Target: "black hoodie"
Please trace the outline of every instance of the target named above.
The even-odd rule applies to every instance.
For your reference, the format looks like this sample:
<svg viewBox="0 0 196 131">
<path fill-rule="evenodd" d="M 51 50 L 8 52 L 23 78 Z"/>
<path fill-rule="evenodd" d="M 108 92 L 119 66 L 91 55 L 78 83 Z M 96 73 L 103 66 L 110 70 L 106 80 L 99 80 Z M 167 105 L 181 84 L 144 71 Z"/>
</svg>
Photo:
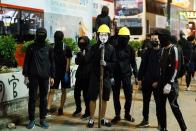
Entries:
<svg viewBox="0 0 196 131">
<path fill-rule="evenodd" d="M 89 76 L 89 72 L 90 68 L 88 63 L 86 62 L 85 61 L 86 54 L 89 52 L 90 48 L 89 44 L 90 42 L 89 38 L 86 36 L 82 36 L 84 37 L 79 37 L 78 40 L 78 45 L 80 49 L 80 53 L 79 51 L 76 55 L 75 62 L 78 66 L 76 73 L 76 79 L 80 81 L 80 80 L 84 80 L 84 81 L 88 80 Z M 80 45 L 80 43 L 79 43 L 82 38 L 85 42 L 84 45 Z"/>
<path fill-rule="evenodd" d="M 111 20 L 109 16 L 108 17 L 109 11 L 108 7 L 104 6 L 102 9 L 102 10 L 101 14 L 97 16 L 96 21 L 96 32 L 98 30 L 99 26 L 103 25 L 101 24 L 106 24 L 110 29 L 111 27 Z"/>
<path fill-rule="evenodd" d="M 39 28 L 36 32 L 36 39 L 34 43 L 28 47 L 26 52 L 24 64 L 23 69 L 23 75 L 27 77 L 37 77 L 46 78 L 50 77 L 54 78 L 55 72 L 54 60 L 53 51 L 51 47 L 45 43 L 45 41 L 47 34 L 45 29 L 43 28 Z"/>
</svg>

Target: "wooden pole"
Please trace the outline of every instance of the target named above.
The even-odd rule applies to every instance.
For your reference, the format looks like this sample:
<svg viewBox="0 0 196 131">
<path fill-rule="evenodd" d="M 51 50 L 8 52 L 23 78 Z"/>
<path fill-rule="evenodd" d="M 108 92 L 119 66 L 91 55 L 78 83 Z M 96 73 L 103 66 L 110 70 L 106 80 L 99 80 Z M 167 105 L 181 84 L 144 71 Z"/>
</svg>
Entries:
<svg viewBox="0 0 196 131">
<path fill-rule="evenodd" d="M 101 119 L 102 105 L 102 100 L 103 86 L 103 82 L 104 68 L 101 64 L 100 66 L 100 82 L 99 97 L 99 111 L 98 124 L 98 128 L 101 128 Z M 104 60 L 104 55 L 105 51 L 104 46 L 102 46 L 101 51 L 101 60 Z"/>
</svg>

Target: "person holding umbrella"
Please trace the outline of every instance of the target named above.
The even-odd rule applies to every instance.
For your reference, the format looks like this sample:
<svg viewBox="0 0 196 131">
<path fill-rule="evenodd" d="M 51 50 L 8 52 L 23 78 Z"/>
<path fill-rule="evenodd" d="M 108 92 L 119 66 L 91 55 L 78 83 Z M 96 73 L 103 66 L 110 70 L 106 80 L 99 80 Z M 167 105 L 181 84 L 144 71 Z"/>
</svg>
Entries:
<svg viewBox="0 0 196 131">
<path fill-rule="evenodd" d="M 99 114 L 99 118 L 101 118 L 101 124 L 99 120 L 99 124 L 109 127 L 112 125 L 109 121 L 110 120 L 105 119 L 106 108 L 107 106 L 107 102 L 109 99 L 110 93 L 111 83 L 110 79 L 112 78 L 112 70 L 115 63 L 116 56 L 115 55 L 115 50 L 112 45 L 109 44 L 109 39 L 110 31 L 109 27 L 105 24 L 104 24 L 99 27 L 97 32 L 98 34 L 98 39 L 97 44 L 93 45 L 90 50 L 87 54 L 85 60 L 86 58 L 87 63 L 90 63 L 90 74 L 88 94 L 90 101 L 90 118 L 88 122 L 87 127 L 92 128 L 94 125 L 94 115 L 96 107 L 96 101 L 99 94 L 100 100 L 101 108 L 99 108 L 100 113 Z"/>
</svg>

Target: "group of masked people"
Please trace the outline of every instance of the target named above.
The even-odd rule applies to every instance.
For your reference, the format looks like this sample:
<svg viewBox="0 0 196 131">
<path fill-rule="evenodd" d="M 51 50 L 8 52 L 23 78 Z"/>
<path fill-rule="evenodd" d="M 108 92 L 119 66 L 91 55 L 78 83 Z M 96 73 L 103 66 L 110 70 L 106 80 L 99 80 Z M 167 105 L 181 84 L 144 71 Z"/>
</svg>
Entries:
<svg viewBox="0 0 196 131">
<path fill-rule="evenodd" d="M 76 105 L 76 109 L 72 116 L 80 116 L 82 110 L 81 105 L 80 94 L 81 96 L 81 90 L 83 90 L 83 95 L 86 107 L 84 115 L 82 115 L 82 118 L 88 118 L 87 127 L 91 128 L 94 127 L 94 115 L 96 107 L 96 101 L 99 95 L 100 85 L 100 65 L 104 67 L 103 80 L 102 107 L 100 116 L 101 120 L 101 125 L 104 126 L 111 127 L 111 122 L 107 119 L 105 117 L 107 106 L 107 101 L 109 101 L 110 95 L 110 90 L 113 89 L 113 96 L 115 112 L 115 116 L 112 122 L 113 123 L 120 121 L 120 114 L 121 110 L 120 101 L 120 97 L 119 99 L 120 93 L 121 84 L 122 82 L 126 101 L 124 106 L 125 110 L 125 115 L 124 117 L 126 121 L 134 122 L 134 118 L 131 116 L 130 111 L 132 99 L 132 87 L 131 82 L 132 68 L 134 71 L 135 77 L 137 77 L 137 69 L 135 57 L 135 53 L 132 47 L 128 44 L 130 37 L 130 33 L 128 28 L 124 27 L 119 30 L 118 35 L 119 36 L 117 42 L 112 43 L 110 39 L 110 29 L 105 23 L 99 27 L 97 32 L 98 36 L 98 40 L 96 44 L 90 47 L 88 46 L 85 48 L 81 45 L 89 45 L 88 44 L 83 44 L 86 37 L 79 39 L 78 44 L 81 50 L 76 56 L 75 63 L 79 65 L 76 74 L 76 82 L 74 92 L 75 101 Z M 104 48 L 104 60 L 101 59 L 101 49 Z M 104 44 L 102 40 L 105 40 Z M 86 40 L 87 42 L 90 40 Z"/>
<path fill-rule="evenodd" d="M 95 122 L 94 115 L 96 107 L 96 101 L 98 97 L 100 88 L 100 66 L 104 67 L 103 80 L 102 107 L 101 112 L 101 125 L 109 127 L 113 124 L 115 124 L 121 120 L 120 88 L 123 88 L 125 99 L 125 103 L 124 107 L 125 111 L 124 115 L 124 119 L 130 122 L 136 121 L 130 113 L 132 102 L 132 96 L 133 88 L 131 82 L 131 76 L 134 75 L 136 81 L 138 80 L 142 88 L 143 100 L 143 120 L 137 127 L 149 126 L 148 118 L 149 110 L 149 105 L 152 92 L 153 92 L 155 98 L 157 113 L 157 119 L 160 131 L 167 131 L 166 112 L 166 101 L 168 97 L 173 112 L 179 124 L 182 131 L 185 131 L 187 128 L 178 105 L 177 99 L 179 88 L 177 80 L 179 62 L 178 59 L 178 48 L 171 43 L 171 36 L 169 30 L 162 30 L 157 32 L 158 37 L 155 37 L 152 43 L 152 48 L 145 51 L 145 55 L 143 55 L 139 71 L 137 71 L 135 52 L 131 45 L 128 44 L 130 39 L 130 30 L 126 27 L 121 27 L 113 41 L 110 38 L 110 29 L 106 24 L 102 24 L 97 31 L 98 36 L 96 45 L 89 46 L 89 39 L 87 36 L 83 36 L 78 39 L 78 46 L 80 50 L 76 55 L 75 62 L 78 66 L 76 73 L 76 79 L 74 91 L 74 96 L 76 105 L 76 109 L 73 113 L 73 116 L 80 116 L 83 118 L 88 118 L 87 127 L 92 128 Z M 54 44 L 50 45 L 46 44 L 47 31 L 43 28 L 39 28 L 36 32 L 36 38 L 34 43 L 27 48 L 23 70 L 23 74 L 25 77 L 25 83 L 29 89 L 29 102 L 28 104 L 29 122 L 26 128 L 31 129 L 35 127 L 35 104 L 37 91 L 39 85 L 40 101 L 40 126 L 47 129 L 49 126 L 45 119 L 48 112 L 52 111 L 50 110 L 55 90 L 59 88 L 60 81 L 62 93 L 60 106 L 58 110 L 59 115 L 63 115 L 63 109 L 66 98 L 66 88 L 70 88 L 70 63 L 72 56 L 72 52 L 69 46 L 63 43 L 64 34 L 60 31 L 56 31 L 54 35 Z M 107 102 L 110 98 L 110 91 L 112 88 L 115 115 L 111 122 L 107 119 L 105 117 L 107 106 Z M 85 104 L 85 111 L 83 115 L 81 115 L 82 111 L 81 102 L 81 91 L 82 91 Z M 101 51 L 104 47 L 104 59 L 101 59 Z M 163 48 L 159 48 L 160 45 Z"/>
<path fill-rule="evenodd" d="M 105 23 L 99 27 L 97 32 L 98 34 L 97 44 L 90 47 L 90 42 L 88 36 L 83 36 L 78 39 L 78 46 L 80 50 L 76 55 L 75 62 L 78 66 L 76 73 L 76 79 L 74 91 L 74 96 L 76 105 L 76 109 L 73 113 L 73 116 L 80 116 L 83 118 L 89 118 L 87 126 L 90 128 L 94 126 L 94 115 L 96 107 L 96 101 L 99 95 L 100 79 L 100 66 L 104 67 L 102 103 L 101 116 L 101 125 L 109 127 L 111 126 L 111 122 L 107 119 L 105 117 L 106 110 L 110 95 L 110 90 L 113 89 L 114 97 L 115 116 L 112 122 L 118 122 L 120 119 L 120 112 L 121 108 L 119 99 L 121 83 L 122 82 L 126 100 L 125 105 L 125 119 L 134 123 L 134 118 L 130 115 L 130 111 L 132 99 L 132 88 L 131 81 L 132 69 L 136 78 L 137 76 L 137 69 L 134 49 L 128 44 L 130 37 L 130 33 L 128 28 L 124 27 L 120 29 L 118 35 L 119 37 L 117 43 L 113 44 L 110 40 L 110 29 Z M 36 37 L 33 44 L 31 44 L 27 49 L 23 69 L 23 74 L 25 78 L 24 82 L 29 89 L 29 99 L 28 106 L 29 122 L 26 128 L 31 129 L 35 127 L 35 104 L 38 90 L 39 88 L 40 102 L 40 126 L 43 128 L 48 128 L 49 126 L 45 119 L 48 112 L 52 112 L 51 106 L 55 90 L 59 88 L 59 84 L 61 83 L 61 90 L 62 92 L 60 106 L 58 110 L 58 115 L 63 115 L 63 109 L 66 98 L 66 89 L 70 87 L 70 63 L 72 56 L 72 52 L 69 46 L 63 43 L 64 34 L 60 31 L 56 31 L 54 35 L 54 42 L 51 46 L 46 43 L 47 31 L 43 27 L 36 30 Z M 85 113 L 81 115 L 82 110 L 81 103 L 81 93 L 82 91 L 85 104 Z M 104 59 L 101 61 L 101 49 L 104 48 Z M 105 40 L 104 44 L 100 39 Z"/>
<path fill-rule="evenodd" d="M 149 105 L 152 93 L 153 93 L 156 105 L 156 114 L 157 118 L 158 126 L 161 131 L 167 131 L 166 102 L 168 98 L 170 106 L 175 117 L 180 127 L 181 131 L 186 131 L 187 129 L 186 125 L 181 112 L 177 101 L 179 89 L 178 78 L 183 76 L 185 74 L 181 74 L 181 71 L 184 70 L 184 64 L 185 66 L 185 71 L 188 72 L 187 70 L 186 61 L 184 60 L 184 56 L 182 49 L 178 44 L 176 39 L 174 43 L 173 37 L 168 30 L 164 29 L 160 29 L 153 32 L 152 36 L 148 35 L 149 38 L 144 46 L 141 58 L 142 59 L 138 74 L 138 80 L 141 87 L 143 98 L 143 118 L 142 122 L 137 127 L 149 127 Z"/>
</svg>

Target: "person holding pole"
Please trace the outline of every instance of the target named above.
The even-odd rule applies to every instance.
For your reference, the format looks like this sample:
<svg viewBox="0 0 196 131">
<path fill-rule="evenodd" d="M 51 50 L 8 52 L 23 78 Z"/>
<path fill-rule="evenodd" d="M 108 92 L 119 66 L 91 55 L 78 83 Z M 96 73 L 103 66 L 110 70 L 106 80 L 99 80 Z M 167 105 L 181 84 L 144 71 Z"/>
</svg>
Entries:
<svg viewBox="0 0 196 131">
<path fill-rule="evenodd" d="M 115 50 L 112 45 L 109 44 L 109 39 L 110 31 L 109 27 L 105 24 L 104 24 L 99 27 L 97 32 L 98 34 L 98 39 L 97 44 L 96 44 L 92 46 L 90 51 L 86 54 L 86 62 L 90 64 L 90 74 L 88 94 L 90 101 L 90 118 L 88 122 L 87 127 L 92 128 L 94 125 L 94 115 L 96 107 L 96 101 L 99 93 L 99 95 L 99 122 L 99 128 L 101 125 L 105 126 L 110 127 L 111 123 L 105 117 L 107 102 L 109 99 L 110 93 L 111 83 L 110 79 L 112 78 L 112 72 L 116 57 L 115 54 Z"/>
<path fill-rule="evenodd" d="M 130 37 L 130 32 L 128 28 L 127 27 L 123 27 L 119 30 L 118 37 L 118 42 L 116 46 L 115 45 L 116 54 L 117 62 L 116 60 L 114 76 L 115 84 L 112 89 L 113 89 L 113 97 L 115 113 L 116 116 L 113 118 L 112 123 L 114 123 L 114 124 L 121 120 L 120 113 L 121 109 L 120 100 L 119 95 L 120 97 L 121 82 L 124 91 L 125 99 L 125 107 L 124 105 L 125 111 L 125 117 L 124 115 L 125 120 L 132 122 L 134 122 L 135 121 L 133 117 L 130 115 L 130 111 L 132 102 L 132 91 L 131 78 L 132 72 L 134 75 L 137 82 L 137 68 L 135 56 L 135 52 L 133 48 L 129 45 L 128 44 Z"/>
</svg>

